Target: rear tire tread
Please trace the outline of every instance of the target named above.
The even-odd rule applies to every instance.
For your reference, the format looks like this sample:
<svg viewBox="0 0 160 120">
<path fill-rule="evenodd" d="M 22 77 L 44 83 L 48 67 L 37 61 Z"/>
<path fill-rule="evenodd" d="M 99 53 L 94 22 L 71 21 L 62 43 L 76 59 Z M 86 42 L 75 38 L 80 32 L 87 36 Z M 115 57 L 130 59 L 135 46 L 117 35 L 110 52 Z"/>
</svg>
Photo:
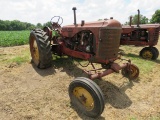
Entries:
<svg viewBox="0 0 160 120">
<path fill-rule="evenodd" d="M 36 40 L 39 52 L 39 64 L 36 66 L 39 68 L 43 68 L 41 69 L 46 68 L 47 68 L 51 66 L 52 64 L 52 56 L 50 42 L 48 39 L 48 37 L 44 31 L 40 29 L 37 29 L 33 30 L 30 34 L 30 36 L 34 36 Z M 31 43 L 31 40 L 30 41 Z"/>
</svg>

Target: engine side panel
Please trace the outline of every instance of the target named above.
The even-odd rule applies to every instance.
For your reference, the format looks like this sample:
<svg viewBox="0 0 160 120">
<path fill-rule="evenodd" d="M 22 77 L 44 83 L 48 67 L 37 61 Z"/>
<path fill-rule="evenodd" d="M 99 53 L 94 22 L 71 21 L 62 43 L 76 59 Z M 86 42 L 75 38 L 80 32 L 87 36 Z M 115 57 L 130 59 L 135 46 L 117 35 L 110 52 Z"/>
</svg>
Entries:
<svg viewBox="0 0 160 120">
<path fill-rule="evenodd" d="M 123 45 L 140 45 L 145 46 L 143 45 L 155 46 L 158 42 L 159 35 L 159 31 L 160 27 L 159 24 L 148 24 L 144 25 L 141 25 L 138 27 L 134 25 L 130 26 L 122 26 L 122 31 L 120 44 Z"/>
</svg>

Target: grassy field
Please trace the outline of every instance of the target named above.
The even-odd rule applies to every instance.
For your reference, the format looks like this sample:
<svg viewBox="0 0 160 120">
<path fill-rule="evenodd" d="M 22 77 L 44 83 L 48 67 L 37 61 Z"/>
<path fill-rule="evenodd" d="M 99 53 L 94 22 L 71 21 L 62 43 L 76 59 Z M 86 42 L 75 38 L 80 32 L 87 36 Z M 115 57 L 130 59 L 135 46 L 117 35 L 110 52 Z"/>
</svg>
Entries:
<svg viewBox="0 0 160 120">
<path fill-rule="evenodd" d="M 28 39 L 30 31 L 0 31 L 0 46 L 6 47 L 7 46 L 14 46 L 28 44 Z"/>
<path fill-rule="evenodd" d="M 48 120 L 106 120 L 104 119 L 113 120 L 160 120 L 160 105 L 159 107 L 160 99 L 160 84 L 159 80 L 160 76 L 160 55 L 156 61 L 149 60 L 145 60 L 139 57 L 139 51 L 144 47 L 126 46 L 120 46 L 120 49 L 124 51 L 124 55 L 122 58 L 131 60 L 133 64 L 137 65 L 140 71 L 139 77 L 135 80 L 131 81 L 124 77 L 119 73 L 113 73 L 104 77 L 101 79 L 96 79 L 95 81 L 99 86 L 103 93 L 105 98 L 105 108 L 101 116 L 96 119 L 89 118 L 78 111 L 71 106 L 69 97 L 68 92 L 68 87 L 71 81 L 72 81 L 77 77 L 83 77 L 87 75 L 81 70 L 85 69 L 89 69 L 91 65 L 86 68 L 82 68 L 76 61 L 71 61 L 71 59 L 65 56 L 65 57 L 60 58 L 54 55 L 53 56 L 52 67 L 47 69 L 39 69 L 33 64 L 31 64 L 31 58 L 30 54 L 29 45 L 27 45 L 8 47 L 0 47 L 0 68 L 0 75 L 1 73 L 0 82 L 0 115 L 2 120 L 38 120 L 36 119 L 43 120 L 41 119 Z M 154 47 L 157 47 L 160 51 L 160 43 Z M 85 61 L 81 61 L 81 64 L 85 65 Z M 95 64 L 96 69 L 99 64 Z M 122 63 L 126 63 L 124 60 Z"/>
</svg>

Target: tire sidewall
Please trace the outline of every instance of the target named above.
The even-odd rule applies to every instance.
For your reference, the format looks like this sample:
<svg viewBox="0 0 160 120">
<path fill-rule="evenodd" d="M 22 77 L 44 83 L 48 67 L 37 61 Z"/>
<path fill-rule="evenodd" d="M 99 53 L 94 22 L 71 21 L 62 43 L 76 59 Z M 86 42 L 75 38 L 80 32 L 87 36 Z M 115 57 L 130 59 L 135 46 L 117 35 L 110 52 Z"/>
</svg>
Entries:
<svg viewBox="0 0 160 120">
<path fill-rule="evenodd" d="M 72 104 L 76 106 L 80 104 L 80 106 L 78 106 L 78 109 L 82 112 L 88 116 L 92 117 L 96 117 L 100 115 L 103 111 L 104 107 L 104 99 L 102 99 L 101 95 L 98 95 L 102 92 L 96 92 L 99 91 L 99 90 L 95 88 L 95 86 L 86 80 L 85 79 L 85 83 L 83 80 L 75 79 L 77 80 L 72 81 L 69 87 L 69 95 L 71 99 L 72 100 L 76 100 L 76 102 L 74 101 L 72 101 Z M 87 111 L 85 107 L 86 106 L 83 106 L 73 94 L 74 87 L 75 88 L 77 87 L 81 87 L 85 89 L 89 92 L 92 97 L 94 101 L 94 107 L 91 111 Z M 78 104 L 77 105 L 77 100 L 80 103 Z"/>
</svg>

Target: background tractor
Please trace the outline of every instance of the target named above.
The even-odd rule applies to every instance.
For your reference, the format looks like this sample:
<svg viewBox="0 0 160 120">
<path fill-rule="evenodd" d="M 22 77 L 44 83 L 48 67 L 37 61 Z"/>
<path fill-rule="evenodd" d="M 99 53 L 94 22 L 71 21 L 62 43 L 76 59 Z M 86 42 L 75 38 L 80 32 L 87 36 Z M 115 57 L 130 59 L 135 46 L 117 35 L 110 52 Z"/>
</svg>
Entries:
<svg viewBox="0 0 160 120">
<path fill-rule="evenodd" d="M 130 17 L 130 25 L 123 25 L 122 28 L 122 32 L 120 41 L 120 45 L 129 45 L 142 46 L 146 46 L 148 47 L 144 47 L 139 53 L 140 56 L 145 59 L 149 59 L 156 60 L 158 58 L 159 54 L 159 52 L 157 48 L 153 46 L 157 45 L 159 37 L 160 25 L 160 24 L 141 24 L 141 26 L 139 21 L 140 17 L 140 12 L 138 9 L 138 20 L 137 25 L 132 25 L 132 17 Z"/>
<path fill-rule="evenodd" d="M 100 78 L 114 72 L 119 72 L 119 70 L 122 70 L 122 74 L 130 79 L 134 79 L 138 77 L 139 73 L 139 69 L 129 60 L 121 65 L 118 64 L 114 61 L 121 58 L 118 55 L 120 39 L 122 28 L 120 22 L 112 19 L 100 21 L 86 23 L 83 21 L 79 24 L 76 23 L 76 9 L 77 8 L 73 7 L 74 19 L 74 24 L 61 27 L 63 21 L 62 17 L 58 16 L 54 16 L 51 21 L 52 28 L 46 27 L 45 26 L 43 30 L 39 29 L 35 29 L 31 31 L 29 39 L 31 57 L 33 62 L 37 67 L 42 69 L 50 67 L 52 64 L 52 54 L 59 56 L 69 56 L 73 58 L 80 59 L 88 61 L 93 68 L 92 70 L 83 70 L 89 76 L 88 78 L 84 77 L 79 77 L 75 78 L 75 80 L 71 82 L 68 89 L 71 102 L 74 106 L 82 111 L 86 115 L 91 117 L 95 117 L 100 116 L 104 109 L 104 97 L 102 92 L 98 85 L 94 81 L 90 80 L 93 79 Z M 101 68 L 95 68 L 94 63 L 101 64 Z"/>
</svg>

